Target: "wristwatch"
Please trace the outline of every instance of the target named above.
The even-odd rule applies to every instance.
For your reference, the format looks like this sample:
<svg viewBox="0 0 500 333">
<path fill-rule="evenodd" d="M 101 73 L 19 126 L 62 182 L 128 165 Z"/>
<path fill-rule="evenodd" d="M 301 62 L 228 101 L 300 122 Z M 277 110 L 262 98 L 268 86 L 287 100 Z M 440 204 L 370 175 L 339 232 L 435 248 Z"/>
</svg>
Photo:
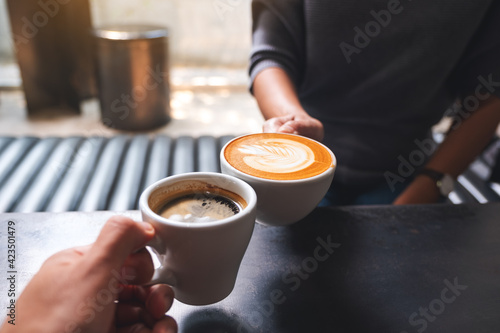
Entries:
<svg viewBox="0 0 500 333">
<path fill-rule="evenodd" d="M 436 186 L 440 192 L 441 196 L 446 197 L 453 191 L 454 185 L 454 180 L 452 176 L 429 168 L 421 168 L 417 173 L 417 175 L 424 175 L 429 177 L 435 181 Z"/>
</svg>

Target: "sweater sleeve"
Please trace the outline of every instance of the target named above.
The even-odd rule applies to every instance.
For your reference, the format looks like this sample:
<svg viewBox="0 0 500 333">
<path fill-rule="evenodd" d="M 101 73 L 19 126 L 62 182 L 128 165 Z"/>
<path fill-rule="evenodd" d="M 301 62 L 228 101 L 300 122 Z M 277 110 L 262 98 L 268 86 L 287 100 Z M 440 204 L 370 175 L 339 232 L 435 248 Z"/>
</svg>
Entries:
<svg viewBox="0 0 500 333">
<path fill-rule="evenodd" d="M 298 87 L 302 78 L 304 63 L 304 22 L 303 5 L 302 0 L 253 0 L 252 5 L 253 29 L 252 47 L 249 67 L 250 83 L 250 91 L 252 92 L 253 84 L 254 80 L 258 73 L 267 68 L 276 67 L 283 69 L 289 76 L 293 83 Z"/>
<path fill-rule="evenodd" d="M 500 29 L 500 1 L 493 1 L 490 7 L 473 37 L 469 43 L 461 59 L 452 76 L 452 85 L 462 100 L 470 96 L 474 96 L 481 99 L 486 95 L 490 93 L 500 98 L 500 41 L 499 37 Z"/>
</svg>

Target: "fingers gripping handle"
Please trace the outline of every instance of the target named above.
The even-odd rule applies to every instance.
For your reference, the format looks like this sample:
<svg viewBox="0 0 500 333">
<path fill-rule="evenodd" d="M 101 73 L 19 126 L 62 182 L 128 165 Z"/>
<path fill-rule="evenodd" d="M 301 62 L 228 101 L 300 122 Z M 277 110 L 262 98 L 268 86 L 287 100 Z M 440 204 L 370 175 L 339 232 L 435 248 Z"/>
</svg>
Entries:
<svg viewBox="0 0 500 333">
<path fill-rule="evenodd" d="M 167 284 L 171 286 L 175 286 L 177 282 L 173 272 L 169 268 L 165 266 L 166 249 L 162 241 L 159 237 L 155 236 L 151 241 L 146 244 L 146 246 L 150 253 L 153 258 L 153 262 L 155 262 L 154 258 L 155 256 L 157 260 L 155 264 L 155 269 L 151 281 L 147 282 L 146 285 Z M 158 263 L 159 261 L 159 265 L 156 265 Z"/>
</svg>

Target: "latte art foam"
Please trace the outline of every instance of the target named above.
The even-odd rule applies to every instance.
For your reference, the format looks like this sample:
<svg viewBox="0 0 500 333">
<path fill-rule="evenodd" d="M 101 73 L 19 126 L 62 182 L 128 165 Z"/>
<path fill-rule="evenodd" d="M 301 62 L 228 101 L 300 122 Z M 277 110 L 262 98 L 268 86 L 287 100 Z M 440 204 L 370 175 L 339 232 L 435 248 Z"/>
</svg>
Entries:
<svg viewBox="0 0 500 333">
<path fill-rule="evenodd" d="M 314 163 L 314 152 L 308 147 L 302 143 L 285 139 L 264 139 L 257 143 L 249 145 L 243 145 L 237 150 L 246 156 L 242 159 L 249 167 L 266 172 L 275 173 L 285 173 L 296 172 L 305 169 Z"/>
<path fill-rule="evenodd" d="M 224 153 L 225 159 L 234 167 L 240 171 L 256 177 L 269 179 L 286 180 L 302 179 L 311 177 L 322 173 L 333 166 L 333 159 L 330 153 L 324 146 L 313 140 L 301 136 L 273 133 L 260 133 L 241 137 L 234 140 L 226 146 Z"/>
</svg>

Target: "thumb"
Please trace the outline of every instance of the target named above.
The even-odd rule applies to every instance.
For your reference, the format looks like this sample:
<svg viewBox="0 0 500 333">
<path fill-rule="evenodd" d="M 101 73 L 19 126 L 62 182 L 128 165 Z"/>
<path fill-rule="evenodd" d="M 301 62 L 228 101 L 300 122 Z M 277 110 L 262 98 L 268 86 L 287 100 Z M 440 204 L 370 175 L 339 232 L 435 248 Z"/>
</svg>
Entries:
<svg viewBox="0 0 500 333">
<path fill-rule="evenodd" d="M 272 133 L 279 132 L 279 128 L 285 123 L 294 119 L 294 115 L 285 115 L 287 116 L 283 116 L 271 118 L 266 121 L 263 126 L 263 132 L 267 132 Z"/>
<path fill-rule="evenodd" d="M 292 120 L 285 123 L 281 126 L 279 128 L 277 132 L 280 133 L 299 134 L 299 129 L 300 123 L 296 121 Z"/>
<path fill-rule="evenodd" d="M 288 122 L 281 127 L 279 131 L 285 133 L 289 133 L 301 135 L 316 140 L 320 142 L 323 140 L 324 135 L 324 131 L 322 123 L 318 121 L 297 120 L 293 120 Z"/>
<path fill-rule="evenodd" d="M 155 232 L 151 224 L 143 222 L 136 222 L 129 218 L 121 216 L 114 216 L 109 219 L 104 226 L 95 242 L 89 251 L 89 256 L 96 259 L 102 265 L 110 270 L 119 270 L 129 255 L 138 249 L 144 246 L 147 242 L 153 238 Z"/>
</svg>

